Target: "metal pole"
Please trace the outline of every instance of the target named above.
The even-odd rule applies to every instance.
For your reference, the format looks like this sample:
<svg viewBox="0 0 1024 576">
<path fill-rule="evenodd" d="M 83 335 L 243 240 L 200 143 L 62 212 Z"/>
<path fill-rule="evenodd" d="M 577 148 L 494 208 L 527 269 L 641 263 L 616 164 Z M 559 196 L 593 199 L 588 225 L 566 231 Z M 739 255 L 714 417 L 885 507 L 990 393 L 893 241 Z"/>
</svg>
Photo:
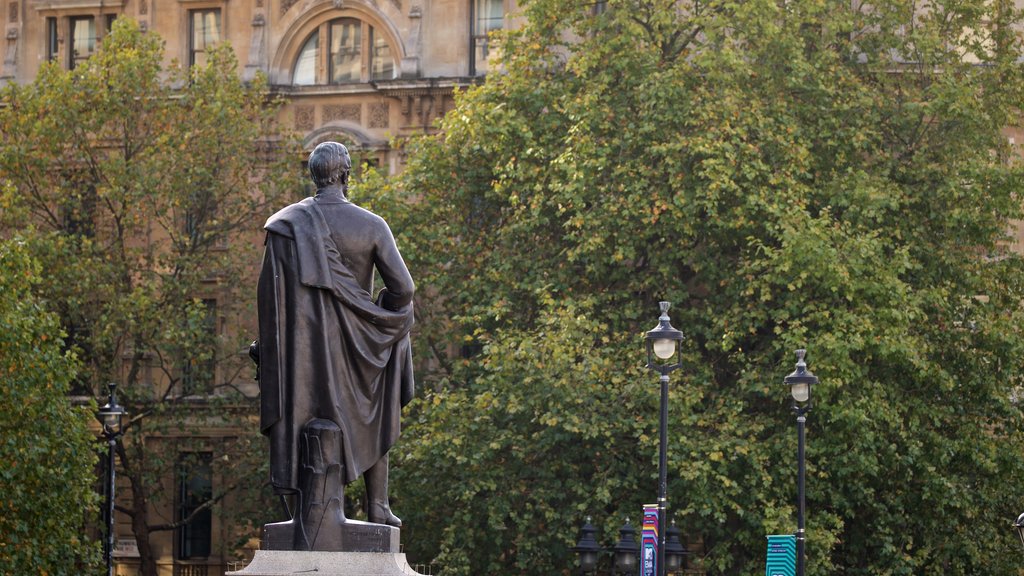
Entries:
<svg viewBox="0 0 1024 576">
<path fill-rule="evenodd" d="M 797 421 L 798 439 L 798 528 L 796 536 L 797 558 L 797 576 L 805 576 L 805 428 L 806 416 L 802 411 L 798 411 Z"/>
<path fill-rule="evenodd" d="M 665 576 L 667 568 L 665 562 L 667 503 L 667 428 L 668 406 L 668 392 L 669 378 L 667 374 L 662 374 L 660 378 L 661 389 L 659 443 L 659 484 L 658 507 L 658 538 L 657 561 L 657 576 Z"/>
<path fill-rule="evenodd" d="M 115 544 L 114 525 L 114 502 L 115 480 L 115 457 L 116 437 L 112 434 L 108 436 L 107 489 L 106 511 L 107 531 L 107 537 L 105 545 L 105 557 L 108 576 L 114 576 L 113 552 Z"/>
</svg>

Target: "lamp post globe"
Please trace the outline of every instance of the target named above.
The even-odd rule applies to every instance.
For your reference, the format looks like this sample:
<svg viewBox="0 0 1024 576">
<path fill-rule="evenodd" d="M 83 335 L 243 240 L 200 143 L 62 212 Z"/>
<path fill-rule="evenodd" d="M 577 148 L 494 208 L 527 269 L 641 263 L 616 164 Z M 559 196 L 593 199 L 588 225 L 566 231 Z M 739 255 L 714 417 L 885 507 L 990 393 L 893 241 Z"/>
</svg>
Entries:
<svg viewBox="0 0 1024 576">
<path fill-rule="evenodd" d="M 670 302 L 661 301 L 659 305 L 661 313 L 658 325 L 645 334 L 645 339 L 648 362 L 647 367 L 665 375 L 681 366 L 681 351 L 678 345 L 684 337 L 682 332 L 672 327 L 668 313 Z M 670 362 L 673 358 L 676 362 Z"/>
<path fill-rule="evenodd" d="M 794 403 L 794 409 L 806 411 L 810 409 L 811 390 L 813 385 L 818 383 L 818 378 L 808 370 L 805 360 L 806 349 L 798 349 L 796 353 L 798 360 L 795 367 L 795 370 L 784 378 L 784 383 L 790 386 L 791 395 Z"/>
<path fill-rule="evenodd" d="M 96 417 L 102 427 L 104 437 L 109 438 L 120 433 L 125 411 L 123 407 L 118 404 L 116 397 L 116 383 L 108 383 L 108 402 L 97 410 Z"/>
</svg>

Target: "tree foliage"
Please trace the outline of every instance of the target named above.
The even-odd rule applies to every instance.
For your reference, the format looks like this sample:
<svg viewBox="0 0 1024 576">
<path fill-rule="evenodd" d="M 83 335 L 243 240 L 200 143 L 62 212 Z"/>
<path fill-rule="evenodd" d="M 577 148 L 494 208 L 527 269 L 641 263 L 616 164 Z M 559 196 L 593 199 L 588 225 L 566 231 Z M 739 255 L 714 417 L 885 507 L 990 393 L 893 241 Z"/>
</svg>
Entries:
<svg viewBox="0 0 1024 576">
<path fill-rule="evenodd" d="M 610 544 L 613 528 L 656 497 L 657 377 L 642 370 L 642 331 L 656 325 L 658 300 L 672 301 L 672 323 L 686 333 L 684 369 L 674 373 L 670 433 L 670 505 L 703 567 L 716 575 L 763 571 L 765 535 L 795 530 L 795 432 L 782 377 L 792 369 L 794 348 L 808 347 L 810 368 L 820 377 L 808 426 L 808 573 L 949 574 L 1012 572 L 1019 558 L 1008 527 L 1022 501 L 1012 479 L 1022 477 L 1020 412 L 1022 263 L 1007 234 L 1021 214 L 1021 165 L 1004 132 L 1018 126 L 1022 94 L 1020 14 L 1010 2 L 878 2 L 609 0 L 599 5 L 533 0 L 523 5 L 524 27 L 501 37 L 504 70 L 462 94 L 437 135 L 410 144 L 407 169 L 396 183 L 369 182 L 359 191 L 385 206 L 421 291 L 418 353 L 438 369 L 420 379 L 428 389 L 395 459 L 398 508 L 406 515 L 410 555 L 441 564 L 446 573 L 569 574 L 577 526 L 591 513 Z"/>
<path fill-rule="evenodd" d="M 168 479 L 205 463 L 196 453 L 212 454 L 222 485 L 216 485 L 207 505 L 216 505 L 231 490 L 258 490 L 264 456 L 253 420 L 255 396 L 246 349 L 259 251 L 257 228 L 296 184 L 294 148 L 275 123 L 279 103 L 267 97 L 265 78 L 246 84 L 237 77 L 238 63 L 227 44 L 212 50 L 206 65 L 194 67 L 165 66 L 162 40 L 119 17 L 96 55 L 70 72 L 46 63 L 32 84 L 7 87 L 0 97 L 0 171 L 7 185 L 0 197 L 3 231 L 21 233 L 48 276 L 35 290 L 45 304 L 59 314 L 82 364 L 75 390 L 103 397 L 107 381 L 119 382 L 119 397 L 131 416 L 118 447 L 120 474 L 129 481 L 130 505 L 118 510 L 130 518 L 141 555 L 143 574 L 156 574 L 150 533 L 178 528 L 191 519 L 153 517 L 152 510 L 175 502 Z M 231 508 L 260 507 L 260 498 L 248 496 Z"/>
<path fill-rule="evenodd" d="M 86 408 L 72 407 L 68 394 L 77 365 L 74 355 L 63 349 L 61 329 L 57 318 L 42 307 L 30 289 L 42 279 L 41 269 L 19 242 L 0 242 L 0 368 L 3 374 L 0 396 L 0 532 L 0 574 L 83 574 L 95 568 L 99 560 L 98 542 L 85 536 L 84 524 L 98 513 L 94 469 L 95 462 L 94 439 L 86 424 L 91 418 Z"/>
</svg>

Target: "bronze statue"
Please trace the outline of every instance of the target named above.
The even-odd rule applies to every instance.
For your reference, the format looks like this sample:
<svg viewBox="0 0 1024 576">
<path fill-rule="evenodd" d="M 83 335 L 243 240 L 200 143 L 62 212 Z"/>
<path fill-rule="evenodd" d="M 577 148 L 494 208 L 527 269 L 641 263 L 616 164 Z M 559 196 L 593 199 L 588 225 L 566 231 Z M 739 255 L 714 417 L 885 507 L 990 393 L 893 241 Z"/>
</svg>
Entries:
<svg viewBox="0 0 1024 576">
<path fill-rule="evenodd" d="M 265 539 L 274 540 L 268 548 L 304 550 L 354 549 L 346 540 L 344 525 L 361 524 L 343 518 L 343 487 L 363 475 L 366 487 L 367 516 L 371 523 L 400 527 L 401 521 L 391 512 L 388 495 L 388 451 L 399 436 L 401 408 L 412 399 L 414 385 L 409 334 L 412 324 L 414 283 L 384 219 L 350 202 L 346 196 L 351 163 L 346 147 L 334 141 L 319 144 L 309 156 L 309 170 L 317 189 L 316 195 L 280 210 L 266 221 L 266 247 L 258 287 L 259 338 L 251 351 L 258 362 L 261 397 L 261 431 L 271 439 L 271 481 L 275 494 L 296 499 L 290 522 L 266 525 Z M 384 287 L 373 297 L 374 269 L 383 280 Z"/>
</svg>

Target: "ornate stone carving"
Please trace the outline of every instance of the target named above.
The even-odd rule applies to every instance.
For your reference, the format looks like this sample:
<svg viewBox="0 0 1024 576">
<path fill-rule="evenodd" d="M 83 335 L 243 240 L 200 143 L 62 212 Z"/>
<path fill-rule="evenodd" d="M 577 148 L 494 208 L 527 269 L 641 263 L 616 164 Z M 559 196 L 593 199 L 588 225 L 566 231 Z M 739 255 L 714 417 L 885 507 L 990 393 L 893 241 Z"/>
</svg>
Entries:
<svg viewBox="0 0 1024 576">
<path fill-rule="evenodd" d="M 295 129 L 307 131 L 314 129 L 314 107 L 309 105 L 302 105 L 298 106 L 295 106 Z"/>
<path fill-rule="evenodd" d="M 248 81 L 254 79 L 258 71 L 266 69 L 265 63 L 266 59 L 265 52 L 265 27 L 266 21 L 263 13 L 257 13 L 253 16 L 251 39 L 248 61 L 243 74 L 243 78 Z"/>
<path fill-rule="evenodd" d="M 378 103 L 373 103 L 369 105 L 369 120 L 368 124 L 369 128 L 388 128 L 389 125 L 390 109 L 389 103 L 385 102 L 380 102 Z"/>
<path fill-rule="evenodd" d="M 2 70 L 0 70 L 0 79 L 12 79 L 16 76 L 18 59 L 19 33 L 18 27 L 16 26 L 9 26 L 6 31 L 6 47 Z M 0 81 L 0 85 L 2 85 L 3 81 Z"/>
<path fill-rule="evenodd" d="M 9 10 L 8 23 L 18 23 L 19 17 L 18 2 L 9 2 Z"/>
<path fill-rule="evenodd" d="M 359 104 L 342 104 L 340 105 L 325 105 L 323 108 L 322 117 L 324 123 L 338 120 L 349 121 L 358 124 L 362 124 L 362 106 Z"/>
<path fill-rule="evenodd" d="M 288 11 L 298 0 L 281 0 L 281 15 L 283 15 L 288 12 Z"/>
<path fill-rule="evenodd" d="M 148 0 L 140 0 L 138 9 L 140 15 L 147 15 L 148 13 Z"/>
</svg>

